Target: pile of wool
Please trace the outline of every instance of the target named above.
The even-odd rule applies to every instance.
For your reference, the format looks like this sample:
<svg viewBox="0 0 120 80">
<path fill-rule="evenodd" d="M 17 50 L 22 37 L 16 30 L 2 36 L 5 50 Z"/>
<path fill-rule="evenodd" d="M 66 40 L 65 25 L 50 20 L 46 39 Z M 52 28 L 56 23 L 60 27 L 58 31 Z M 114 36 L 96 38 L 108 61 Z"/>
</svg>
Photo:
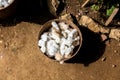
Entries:
<svg viewBox="0 0 120 80">
<path fill-rule="evenodd" d="M 53 26 L 46 32 L 42 33 L 41 37 L 40 35 L 40 40 L 38 42 L 38 46 L 39 46 L 41 51 L 49 57 L 53 57 L 58 61 L 62 61 L 62 60 L 70 58 L 73 54 L 73 49 L 80 44 L 79 43 L 80 38 L 78 33 L 77 30 L 71 27 L 67 24 L 64 22 L 58 22 L 58 23 L 54 21 L 55 22 L 51 22 L 51 26 Z"/>
<path fill-rule="evenodd" d="M 13 1 L 14 0 L 0 0 L 0 8 L 4 8 L 10 5 Z"/>
</svg>

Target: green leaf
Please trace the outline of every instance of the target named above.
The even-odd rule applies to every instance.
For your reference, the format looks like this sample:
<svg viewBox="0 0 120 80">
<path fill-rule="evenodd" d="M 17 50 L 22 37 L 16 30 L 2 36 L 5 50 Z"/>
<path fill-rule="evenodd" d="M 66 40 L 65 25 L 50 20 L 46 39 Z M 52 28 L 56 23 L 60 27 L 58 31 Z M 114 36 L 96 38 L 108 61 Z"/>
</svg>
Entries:
<svg viewBox="0 0 120 80">
<path fill-rule="evenodd" d="M 99 5 L 95 5 L 95 4 L 91 6 L 91 9 L 97 11 L 100 9 Z"/>
<path fill-rule="evenodd" d="M 114 4 L 110 9 L 107 9 L 106 14 L 108 16 L 110 16 L 115 8 Z"/>
</svg>

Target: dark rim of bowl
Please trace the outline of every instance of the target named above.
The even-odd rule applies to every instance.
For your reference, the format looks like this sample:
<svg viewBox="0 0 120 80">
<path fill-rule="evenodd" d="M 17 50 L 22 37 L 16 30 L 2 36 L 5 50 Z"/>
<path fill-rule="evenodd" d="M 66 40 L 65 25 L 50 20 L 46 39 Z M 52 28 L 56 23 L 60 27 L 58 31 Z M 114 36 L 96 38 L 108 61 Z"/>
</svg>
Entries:
<svg viewBox="0 0 120 80">
<path fill-rule="evenodd" d="M 64 59 L 61 61 L 66 61 L 74 57 L 79 51 L 82 45 L 83 37 L 82 39 L 82 34 L 80 30 L 72 21 L 63 19 L 55 19 L 51 20 L 45 23 L 40 30 L 38 40 L 39 41 L 42 33 L 45 31 L 46 31 L 49 29 L 45 29 L 51 27 L 51 24 L 49 24 L 53 21 L 59 22 L 62 21 L 71 26 L 71 27 L 77 29 L 78 33 L 80 37 L 80 41 L 79 39 L 80 43 L 77 47 L 76 45 L 76 48 L 73 48 L 77 51 L 74 52 L 73 50 L 73 55 L 69 58 Z M 53 58 L 49 57 L 46 53 L 45 55 L 40 49 L 41 54 L 42 53 L 50 59 L 55 60 L 56 62 L 55 58 Z M 48 26 L 45 28 L 44 27 L 44 26 Z M 74 26 L 75 27 L 73 27 L 73 26 Z M 40 48 L 40 47 L 39 46 L 39 48 Z"/>
</svg>

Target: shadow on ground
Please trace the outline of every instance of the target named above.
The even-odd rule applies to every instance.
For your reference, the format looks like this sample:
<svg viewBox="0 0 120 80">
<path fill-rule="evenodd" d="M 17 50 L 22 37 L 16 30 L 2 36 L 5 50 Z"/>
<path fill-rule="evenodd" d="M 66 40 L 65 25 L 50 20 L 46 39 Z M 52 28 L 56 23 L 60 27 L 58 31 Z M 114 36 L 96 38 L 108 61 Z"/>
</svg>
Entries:
<svg viewBox="0 0 120 80">
<path fill-rule="evenodd" d="M 83 39 L 83 43 L 81 48 L 79 52 L 76 56 L 71 59 L 65 62 L 70 63 L 81 63 L 85 65 L 86 66 L 87 66 L 91 63 L 96 61 L 97 60 L 102 56 L 105 50 L 105 45 L 101 40 L 101 39 L 100 35 L 95 33 L 84 27 L 79 28 L 81 29 Z"/>
<path fill-rule="evenodd" d="M 22 21 L 30 22 L 34 23 L 43 24 L 47 21 L 51 19 L 56 18 L 52 15 L 51 15 L 48 9 L 47 3 L 46 0 L 18 0 L 17 9 L 15 15 L 4 20 L 1 20 L 0 23 L 1 24 L 4 26 L 11 26 L 16 25 L 16 24 L 21 22 Z"/>
<path fill-rule="evenodd" d="M 15 15 L 11 18 L 9 18 L 1 22 L 0 20 L 0 23 L 2 23 L 2 25 L 7 26 L 16 25 L 16 24 L 21 22 L 22 21 L 30 22 L 39 24 L 43 24 L 47 21 L 56 17 L 52 16 L 48 10 L 47 3 L 46 5 L 46 0 L 19 0 L 19 5 L 18 3 L 17 10 L 16 15 Z M 105 45 L 102 41 L 101 43 L 101 39 L 100 35 L 96 34 L 93 32 L 92 32 L 86 28 L 82 27 L 80 27 L 82 33 L 83 39 L 83 43 L 81 49 L 77 55 L 70 60 L 66 62 L 71 63 L 82 63 L 86 66 L 93 62 L 94 62 L 100 58 L 103 54 L 105 49 Z M 43 2 L 40 2 L 41 1 Z"/>
</svg>

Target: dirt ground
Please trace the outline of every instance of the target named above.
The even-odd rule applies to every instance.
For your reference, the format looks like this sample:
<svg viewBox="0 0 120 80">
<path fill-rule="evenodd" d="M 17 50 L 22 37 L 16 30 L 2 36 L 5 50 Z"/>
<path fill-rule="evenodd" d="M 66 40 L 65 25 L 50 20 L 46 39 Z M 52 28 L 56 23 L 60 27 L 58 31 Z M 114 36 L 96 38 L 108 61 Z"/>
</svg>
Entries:
<svg viewBox="0 0 120 80">
<path fill-rule="evenodd" d="M 2 24 L 0 27 L 0 80 L 120 80 L 120 75 L 119 77 L 120 71 L 120 42 L 117 41 L 112 39 L 110 41 L 104 42 L 106 43 L 102 42 L 101 41 L 100 35 L 94 33 L 87 29 L 80 28 L 83 36 L 83 44 L 80 51 L 79 52 L 74 58 L 67 62 L 63 64 L 60 64 L 57 62 L 48 58 L 44 55 L 40 53 L 38 45 L 38 40 L 39 32 L 45 22 L 51 19 L 53 19 L 53 17 L 51 17 L 46 13 L 40 11 L 36 11 L 40 9 L 34 4 L 32 4 L 32 7 L 29 7 L 29 10 L 25 11 L 26 13 L 24 14 L 24 11 L 22 11 L 23 8 L 20 8 L 21 13 L 17 14 L 19 17 L 2 22 Z M 67 3 L 69 7 L 66 8 L 68 14 L 69 12 L 74 15 L 78 14 L 79 9 L 80 5 L 78 0 L 73 1 L 71 0 L 66 0 Z M 32 12 L 28 15 L 26 14 L 30 12 Z M 44 13 L 39 15 L 36 15 L 40 13 Z M 25 7 L 24 10 L 27 9 Z"/>
</svg>

